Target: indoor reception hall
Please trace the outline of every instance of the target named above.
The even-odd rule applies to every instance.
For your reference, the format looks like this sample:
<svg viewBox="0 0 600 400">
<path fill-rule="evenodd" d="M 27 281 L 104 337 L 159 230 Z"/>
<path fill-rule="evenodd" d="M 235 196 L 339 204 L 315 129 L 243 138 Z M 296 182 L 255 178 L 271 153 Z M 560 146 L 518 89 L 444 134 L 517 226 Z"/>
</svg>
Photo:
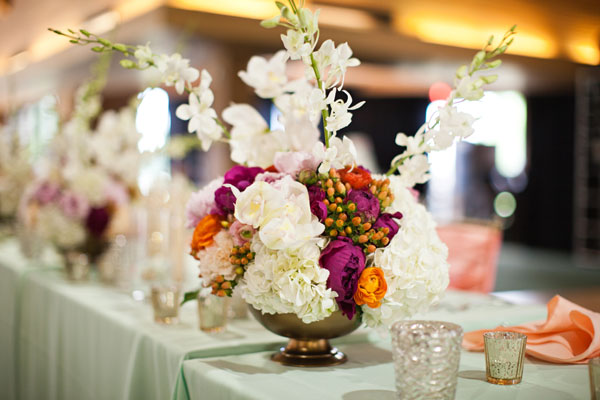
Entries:
<svg viewBox="0 0 600 400">
<path fill-rule="evenodd" d="M 471 400 L 600 399 L 600 5 L 597 0 L 85 0 L 0 0 L 0 400 L 255 400 L 306 399 L 343 400 L 444 399 Z"/>
</svg>

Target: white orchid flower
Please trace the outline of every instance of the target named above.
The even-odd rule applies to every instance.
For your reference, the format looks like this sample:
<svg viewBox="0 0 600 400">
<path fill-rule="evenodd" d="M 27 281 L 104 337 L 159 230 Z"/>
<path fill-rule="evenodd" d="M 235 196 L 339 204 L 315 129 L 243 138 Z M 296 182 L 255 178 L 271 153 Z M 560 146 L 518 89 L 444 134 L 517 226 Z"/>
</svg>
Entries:
<svg viewBox="0 0 600 400">
<path fill-rule="evenodd" d="M 347 95 L 347 99 L 345 103 L 340 99 L 335 100 L 335 96 L 337 91 L 335 87 L 328 96 L 326 102 L 330 105 L 331 109 L 330 115 L 326 119 L 327 125 L 327 129 L 334 133 L 346 127 L 351 123 L 352 115 L 349 111 L 355 110 L 361 107 L 366 102 L 362 101 L 351 107 L 352 98 L 348 92 L 344 90 L 343 92 Z"/>
<path fill-rule="evenodd" d="M 155 57 L 148 43 L 145 46 L 139 45 L 134 53 L 134 57 L 138 60 L 138 66 L 141 68 L 148 68 L 151 64 L 155 63 Z"/>
<path fill-rule="evenodd" d="M 174 86 L 177 93 L 182 94 L 185 88 L 186 84 L 190 84 L 196 80 L 197 80 L 200 74 L 198 70 L 192 67 L 189 67 L 190 60 L 182 58 L 178 52 L 170 56 L 163 54 L 158 57 L 155 62 L 158 69 L 162 75 L 162 80 L 166 86 Z"/>
<path fill-rule="evenodd" d="M 303 58 L 309 56 L 312 50 L 310 43 L 305 43 L 305 34 L 292 29 L 288 30 L 286 35 L 281 34 L 281 39 L 287 51 L 289 58 L 293 60 L 298 60 Z"/>
<path fill-rule="evenodd" d="M 262 98 L 274 98 L 282 94 L 287 81 L 285 66 L 288 56 L 287 51 L 281 50 L 267 61 L 264 57 L 254 56 L 249 60 L 246 71 L 241 71 L 237 74 L 246 84 L 254 88 L 257 95 Z"/>
</svg>

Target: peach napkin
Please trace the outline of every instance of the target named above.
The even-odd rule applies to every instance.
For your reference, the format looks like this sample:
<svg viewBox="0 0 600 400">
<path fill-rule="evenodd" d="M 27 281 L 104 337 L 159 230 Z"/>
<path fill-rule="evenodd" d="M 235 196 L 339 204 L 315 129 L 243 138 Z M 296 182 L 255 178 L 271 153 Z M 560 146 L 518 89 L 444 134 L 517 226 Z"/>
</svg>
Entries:
<svg viewBox="0 0 600 400">
<path fill-rule="evenodd" d="M 593 312 L 556 295 L 549 302 L 547 306 L 548 312 L 547 320 L 543 322 L 534 322 L 512 327 L 498 327 L 494 329 L 474 331 L 466 333 L 463 340 L 463 348 L 474 351 L 482 351 L 484 347 L 483 333 L 491 331 L 512 331 L 527 334 L 526 354 L 542 360 L 554 363 L 585 363 L 588 359 L 600 356 L 600 313 Z"/>
</svg>

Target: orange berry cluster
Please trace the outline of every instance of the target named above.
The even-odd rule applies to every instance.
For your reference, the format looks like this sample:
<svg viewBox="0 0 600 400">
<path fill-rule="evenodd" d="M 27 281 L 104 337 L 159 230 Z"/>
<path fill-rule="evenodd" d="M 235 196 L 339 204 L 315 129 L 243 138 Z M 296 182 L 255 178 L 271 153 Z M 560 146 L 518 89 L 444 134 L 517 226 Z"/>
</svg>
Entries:
<svg viewBox="0 0 600 400">
<path fill-rule="evenodd" d="M 328 175 L 321 175 L 317 185 L 320 185 L 326 193 L 326 197 L 323 201 L 327 207 L 327 218 L 323 221 L 326 228 L 324 234 L 332 238 L 339 236 L 343 236 L 351 238 L 355 244 L 361 247 L 366 254 L 372 253 L 379 247 L 386 246 L 390 240 L 387 236 L 389 232 L 389 227 L 374 229 L 369 221 L 364 222 L 361 217 L 357 215 L 355 203 L 343 201 L 347 194 L 352 188 L 348 183 L 345 184 L 341 182 L 339 174 L 335 169 L 331 169 Z M 387 188 L 389 187 L 389 179 L 384 191 L 384 181 L 373 189 L 369 189 L 375 194 L 374 190 L 379 194 L 384 193 L 384 199 L 388 199 L 391 194 Z"/>
<path fill-rule="evenodd" d="M 237 282 L 234 280 L 226 280 L 223 275 L 219 275 L 212 283 L 211 286 L 212 290 L 212 294 L 220 297 L 231 296 L 233 288 L 236 286 Z"/>
<path fill-rule="evenodd" d="M 381 212 L 383 212 L 386 208 L 390 206 L 394 199 L 394 195 L 392 193 L 389 189 L 390 182 L 387 178 L 383 180 L 373 180 L 370 185 L 369 190 L 379 199 Z"/>
<path fill-rule="evenodd" d="M 242 245 L 233 247 L 230 254 L 230 261 L 235 267 L 236 277 L 232 280 L 227 280 L 222 275 L 217 277 L 211 284 L 212 294 L 222 297 L 231 296 L 233 288 L 237 285 L 238 280 L 241 278 L 245 271 L 246 266 L 250 261 L 254 259 L 255 253 L 250 250 L 250 243 L 247 242 Z"/>
</svg>

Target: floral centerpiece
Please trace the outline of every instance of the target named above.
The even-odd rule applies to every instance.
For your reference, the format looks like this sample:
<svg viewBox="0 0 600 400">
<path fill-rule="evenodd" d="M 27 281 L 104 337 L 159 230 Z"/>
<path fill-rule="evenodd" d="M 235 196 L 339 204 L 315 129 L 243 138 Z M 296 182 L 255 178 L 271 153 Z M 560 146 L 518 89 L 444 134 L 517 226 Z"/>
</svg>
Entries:
<svg viewBox="0 0 600 400">
<path fill-rule="evenodd" d="M 358 163 L 353 142 L 337 133 L 352 123 L 352 111 L 360 107 L 343 88 L 345 75 L 349 69 L 360 64 L 347 43 L 337 45 L 331 40 L 319 41 L 318 15 L 291 0 L 288 6 L 276 1 L 280 14 L 262 23 L 265 28 L 284 27 L 287 31 L 280 36 L 285 48 L 268 59 L 255 55 L 238 75 L 261 98 L 270 99 L 280 112 L 282 129 L 271 129 L 258 112 L 248 104 L 234 104 L 226 108 L 220 118 L 212 107 L 211 75 L 188 66 L 190 61 L 178 55 L 154 54 L 149 46 L 132 46 L 111 42 L 85 31 L 65 33 L 53 30 L 78 44 L 93 44 L 96 52 L 119 51 L 127 58 L 120 61 L 124 67 L 134 69 L 157 68 L 162 74 L 164 84 L 189 95 L 189 103 L 179 106 L 176 113 L 179 118 L 189 120 L 188 131 L 196 134 L 204 150 L 208 150 L 213 142 L 221 141 L 230 144 L 232 159 L 237 165 L 192 196 L 187 207 L 188 226 L 194 230 L 190 253 L 198 260 L 203 286 L 210 287 L 215 296 L 230 296 L 237 290 L 250 305 L 266 314 L 293 314 L 307 324 L 323 320 L 339 310 L 348 319 L 358 319 L 369 326 L 386 325 L 424 310 L 439 298 L 448 285 L 447 249 L 437 236 L 433 219 L 418 201 L 413 186 L 428 180 L 427 152 L 444 149 L 471 134 L 473 117 L 457 110 L 456 102 L 482 98 L 484 85 L 494 82 L 496 75 L 476 74 L 501 65 L 497 58 L 512 43 L 513 26 L 494 48 L 492 37 L 470 64 L 458 68 L 454 89 L 443 106 L 412 137 L 399 133 L 395 141 L 404 150 L 394 159 L 387 175 L 375 175 Z M 286 65 L 287 60 L 300 60 L 305 66 L 305 76 L 295 80 L 288 80 Z M 325 141 L 319 141 L 321 123 Z"/>
<path fill-rule="evenodd" d="M 62 253 L 74 251 L 86 254 L 92 262 L 106 249 L 111 232 L 120 231 L 123 221 L 119 216 L 123 209 L 137 193 L 137 176 L 141 157 L 137 145 L 140 136 L 135 127 L 135 107 L 126 107 L 118 111 L 108 111 L 101 113 L 100 91 L 104 85 L 102 74 L 98 78 L 83 85 L 77 91 L 74 111 L 71 119 L 62 125 L 50 144 L 50 148 L 43 161 L 43 174 L 30 184 L 21 202 L 21 211 L 26 224 Z M 93 120 L 97 120 L 95 129 L 91 128 Z"/>
</svg>

